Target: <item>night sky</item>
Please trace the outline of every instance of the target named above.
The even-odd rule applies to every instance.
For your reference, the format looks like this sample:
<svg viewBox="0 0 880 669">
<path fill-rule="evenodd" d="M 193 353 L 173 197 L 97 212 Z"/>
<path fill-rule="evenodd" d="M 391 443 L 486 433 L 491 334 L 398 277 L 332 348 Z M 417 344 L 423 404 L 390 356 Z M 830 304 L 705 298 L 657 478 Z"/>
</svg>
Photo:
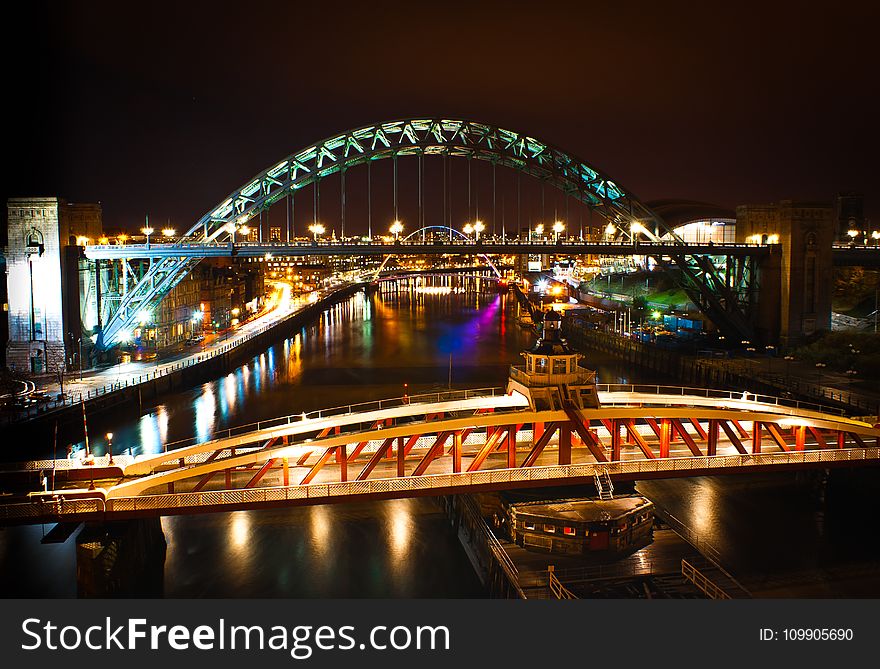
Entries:
<svg viewBox="0 0 880 669">
<path fill-rule="evenodd" d="M 643 200 L 679 198 L 709 201 L 726 207 L 789 198 L 831 201 L 839 190 L 863 191 L 867 216 L 880 224 L 880 50 L 877 2 L 806 3 L 508 3 L 258 2 L 236 3 L 27 2 L 8 5 L 3 34 L 6 124 L 4 197 L 57 194 L 73 201 L 102 202 L 106 227 L 139 227 L 145 215 L 185 228 L 249 178 L 290 153 L 340 131 L 378 121 L 413 116 L 450 116 L 487 122 L 522 131 L 566 149 L 605 172 Z"/>
</svg>

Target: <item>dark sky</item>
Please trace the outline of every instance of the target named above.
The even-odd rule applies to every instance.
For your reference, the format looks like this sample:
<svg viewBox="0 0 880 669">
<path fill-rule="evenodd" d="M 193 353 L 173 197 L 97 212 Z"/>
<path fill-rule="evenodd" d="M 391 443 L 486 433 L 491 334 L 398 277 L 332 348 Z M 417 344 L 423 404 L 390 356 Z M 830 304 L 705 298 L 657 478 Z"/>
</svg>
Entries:
<svg viewBox="0 0 880 669">
<path fill-rule="evenodd" d="M 57 194 L 74 201 L 101 201 L 107 226 L 137 227 L 145 214 L 186 227 L 249 178 L 286 155 L 336 132 L 376 121 L 419 115 L 464 117 L 524 131 L 570 151 L 605 172 L 643 199 L 680 198 L 703 200 L 726 206 L 791 198 L 831 200 L 839 189 L 863 191 L 868 216 L 880 223 L 880 74 L 880 10 L 868 2 L 800 3 L 674 3 L 501 3 L 265 2 L 254 0 L 238 3 L 28 2 L 9 5 L 4 33 L 6 136 L 4 196 Z"/>
</svg>

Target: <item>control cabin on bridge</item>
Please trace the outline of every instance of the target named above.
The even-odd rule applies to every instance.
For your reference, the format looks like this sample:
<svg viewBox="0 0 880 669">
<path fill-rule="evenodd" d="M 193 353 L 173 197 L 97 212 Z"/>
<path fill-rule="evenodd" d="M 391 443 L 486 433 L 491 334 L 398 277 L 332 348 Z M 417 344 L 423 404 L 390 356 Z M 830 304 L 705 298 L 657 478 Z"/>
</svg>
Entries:
<svg viewBox="0 0 880 669">
<path fill-rule="evenodd" d="M 599 400 L 596 388 L 596 373 L 578 364 L 583 355 L 571 349 L 565 339 L 561 337 L 561 316 L 555 309 L 544 313 L 542 335 L 533 347 L 522 353 L 526 360 L 525 367 L 511 366 L 507 392 L 515 390 L 528 398 L 531 408 L 538 410 L 557 410 L 563 408 L 566 402 L 572 403 L 578 408 L 599 408 Z"/>
</svg>

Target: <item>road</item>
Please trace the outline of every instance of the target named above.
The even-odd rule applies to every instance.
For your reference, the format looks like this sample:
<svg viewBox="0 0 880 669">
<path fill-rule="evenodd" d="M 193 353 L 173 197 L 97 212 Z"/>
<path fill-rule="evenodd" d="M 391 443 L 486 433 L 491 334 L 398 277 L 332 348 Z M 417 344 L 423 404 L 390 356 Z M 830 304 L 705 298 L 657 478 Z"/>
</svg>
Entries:
<svg viewBox="0 0 880 669">
<path fill-rule="evenodd" d="M 106 391 L 117 385 L 131 385 L 164 375 L 186 366 L 190 366 L 234 348 L 239 344 L 339 288 L 341 283 L 303 296 L 294 296 L 292 285 L 285 281 L 274 280 L 268 282 L 274 289 L 265 302 L 263 310 L 256 316 L 222 333 L 208 335 L 203 343 L 196 347 L 191 346 L 164 358 L 125 362 L 97 370 L 86 370 L 80 382 L 78 375 L 64 380 L 64 393 L 74 401 L 79 401 L 80 397 Z M 37 382 L 37 391 L 41 391 L 54 398 L 62 389 L 56 379 L 45 378 Z"/>
</svg>

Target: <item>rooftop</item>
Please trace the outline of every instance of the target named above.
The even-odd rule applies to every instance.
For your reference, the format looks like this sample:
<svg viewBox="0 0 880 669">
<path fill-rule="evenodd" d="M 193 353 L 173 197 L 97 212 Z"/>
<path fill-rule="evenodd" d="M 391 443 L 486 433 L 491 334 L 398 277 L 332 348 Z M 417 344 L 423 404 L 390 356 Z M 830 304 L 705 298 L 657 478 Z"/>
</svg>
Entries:
<svg viewBox="0 0 880 669">
<path fill-rule="evenodd" d="M 514 510 L 517 515 L 526 515 L 544 517 L 550 517 L 575 522 L 586 522 L 615 520 L 623 517 L 641 507 L 648 509 L 652 507 L 651 502 L 642 496 L 628 496 L 607 500 L 579 499 L 563 500 L 556 502 L 529 502 L 512 504 L 510 508 Z"/>
</svg>

